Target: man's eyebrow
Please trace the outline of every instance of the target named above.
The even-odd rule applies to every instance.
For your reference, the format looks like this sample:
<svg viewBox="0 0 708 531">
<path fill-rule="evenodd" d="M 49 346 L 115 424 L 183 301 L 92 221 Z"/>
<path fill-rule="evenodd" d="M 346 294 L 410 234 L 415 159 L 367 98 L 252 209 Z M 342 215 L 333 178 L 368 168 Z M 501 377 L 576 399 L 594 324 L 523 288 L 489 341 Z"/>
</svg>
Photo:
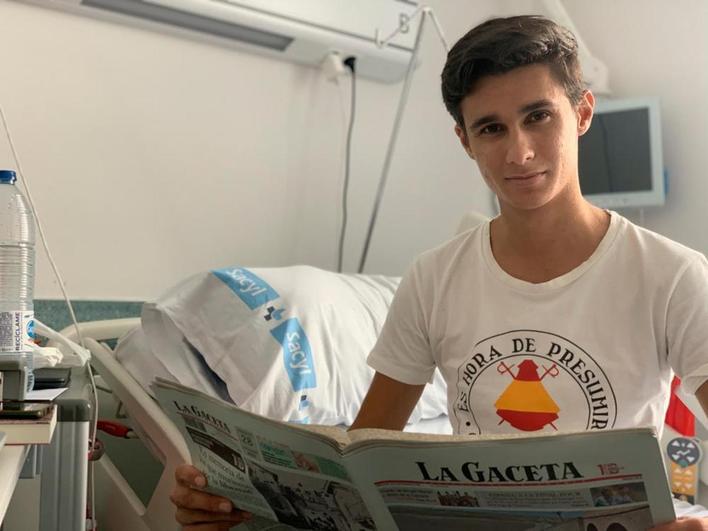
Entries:
<svg viewBox="0 0 708 531">
<path fill-rule="evenodd" d="M 554 106 L 550 100 L 546 99 L 541 99 L 525 105 L 519 109 L 518 114 L 525 114 L 540 109 Z M 489 123 L 499 121 L 500 117 L 496 114 L 490 114 L 481 117 L 470 124 L 469 129 L 474 130 Z"/>
<path fill-rule="evenodd" d="M 471 132 L 486 124 L 494 122 L 499 120 L 498 115 L 494 114 L 490 114 L 479 118 L 470 124 L 469 129 Z"/>
<path fill-rule="evenodd" d="M 519 110 L 519 114 L 524 114 L 543 108 L 553 107 L 553 103 L 547 99 L 542 99 L 531 103 L 524 106 Z"/>
</svg>

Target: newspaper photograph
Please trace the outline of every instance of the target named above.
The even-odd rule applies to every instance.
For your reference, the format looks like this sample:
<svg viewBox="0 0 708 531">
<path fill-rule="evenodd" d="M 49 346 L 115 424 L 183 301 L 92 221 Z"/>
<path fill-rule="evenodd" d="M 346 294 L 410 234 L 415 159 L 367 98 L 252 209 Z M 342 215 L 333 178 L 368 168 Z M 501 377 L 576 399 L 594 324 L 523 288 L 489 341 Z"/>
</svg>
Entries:
<svg viewBox="0 0 708 531">
<path fill-rule="evenodd" d="M 285 525 L 282 529 L 297 529 L 359 531 L 382 529 L 374 523 L 374 518 L 342 462 L 342 457 L 335 442 L 322 440 L 320 436 L 271 421 L 264 422 L 249 413 L 239 417 L 239 411 L 216 408 L 212 398 L 163 387 L 157 393 L 163 406 L 185 437 L 194 465 L 207 476 L 210 492 L 229 498 L 238 507 L 266 520 L 270 526 L 257 520 L 247 523 L 248 529 L 278 529 L 272 527 L 273 520 Z M 390 515 L 383 514 L 388 522 Z"/>
</svg>

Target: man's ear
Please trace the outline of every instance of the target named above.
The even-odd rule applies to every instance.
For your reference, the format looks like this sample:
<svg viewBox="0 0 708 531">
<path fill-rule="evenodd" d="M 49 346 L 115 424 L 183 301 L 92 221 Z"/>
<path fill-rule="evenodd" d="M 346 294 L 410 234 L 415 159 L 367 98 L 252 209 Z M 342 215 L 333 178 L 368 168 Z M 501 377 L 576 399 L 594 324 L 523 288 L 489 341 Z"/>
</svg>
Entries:
<svg viewBox="0 0 708 531">
<path fill-rule="evenodd" d="M 455 133 L 458 137 L 465 151 L 469 157 L 475 160 L 475 158 L 470 148 L 469 143 L 468 137 L 466 132 L 463 128 L 456 124 L 454 128 Z"/>
<path fill-rule="evenodd" d="M 585 134 L 590 127 L 593 115 L 595 103 L 595 98 L 591 91 L 585 90 L 583 93 L 581 100 L 577 107 L 578 123 L 578 136 Z"/>
</svg>

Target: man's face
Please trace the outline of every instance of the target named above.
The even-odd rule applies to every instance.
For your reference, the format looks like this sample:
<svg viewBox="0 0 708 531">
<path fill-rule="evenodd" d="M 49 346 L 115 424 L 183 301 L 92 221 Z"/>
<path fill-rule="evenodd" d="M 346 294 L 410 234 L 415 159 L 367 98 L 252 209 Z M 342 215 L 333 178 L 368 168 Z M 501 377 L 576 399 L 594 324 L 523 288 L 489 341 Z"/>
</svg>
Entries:
<svg viewBox="0 0 708 531">
<path fill-rule="evenodd" d="M 461 108 L 466 130 L 456 127 L 456 132 L 469 156 L 476 161 L 485 181 L 496 194 L 503 209 L 531 210 L 549 204 L 552 200 L 579 196 L 577 161 L 578 139 L 590 126 L 595 98 L 587 91 L 577 109 L 572 105 L 563 88 L 553 77 L 547 65 L 531 65 L 518 68 L 504 74 L 481 78 L 473 92 L 462 100 Z"/>
</svg>

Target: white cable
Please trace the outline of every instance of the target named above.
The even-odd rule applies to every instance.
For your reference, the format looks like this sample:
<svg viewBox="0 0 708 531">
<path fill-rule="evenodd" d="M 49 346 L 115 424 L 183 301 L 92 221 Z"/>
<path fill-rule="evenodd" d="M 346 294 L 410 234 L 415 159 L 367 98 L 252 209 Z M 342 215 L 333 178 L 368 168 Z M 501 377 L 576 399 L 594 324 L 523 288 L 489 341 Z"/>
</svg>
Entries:
<svg viewBox="0 0 708 531">
<path fill-rule="evenodd" d="M 2 104 L 0 104 L 0 117 L 17 170 L 17 174 L 23 187 L 31 209 L 39 236 L 63 296 L 67 304 L 72 322 L 75 328 L 80 345 L 85 348 L 84 342 L 73 307 L 65 287 L 64 282 L 48 246 L 43 227 L 33 200 L 29 184 L 25 176 L 20 159 L 16 150 Z M 86 364 L 94 398 L 93 422 L 90 437 L 91 450 L 95 448 L 98 417 L 98 393 L 90 363 Z M 91 508 L 91 519 L 93 528 L 96 529 L 93 481 L 93 462 L 89 463 L 90 485 L 89 491 Z"/>
</svg>

